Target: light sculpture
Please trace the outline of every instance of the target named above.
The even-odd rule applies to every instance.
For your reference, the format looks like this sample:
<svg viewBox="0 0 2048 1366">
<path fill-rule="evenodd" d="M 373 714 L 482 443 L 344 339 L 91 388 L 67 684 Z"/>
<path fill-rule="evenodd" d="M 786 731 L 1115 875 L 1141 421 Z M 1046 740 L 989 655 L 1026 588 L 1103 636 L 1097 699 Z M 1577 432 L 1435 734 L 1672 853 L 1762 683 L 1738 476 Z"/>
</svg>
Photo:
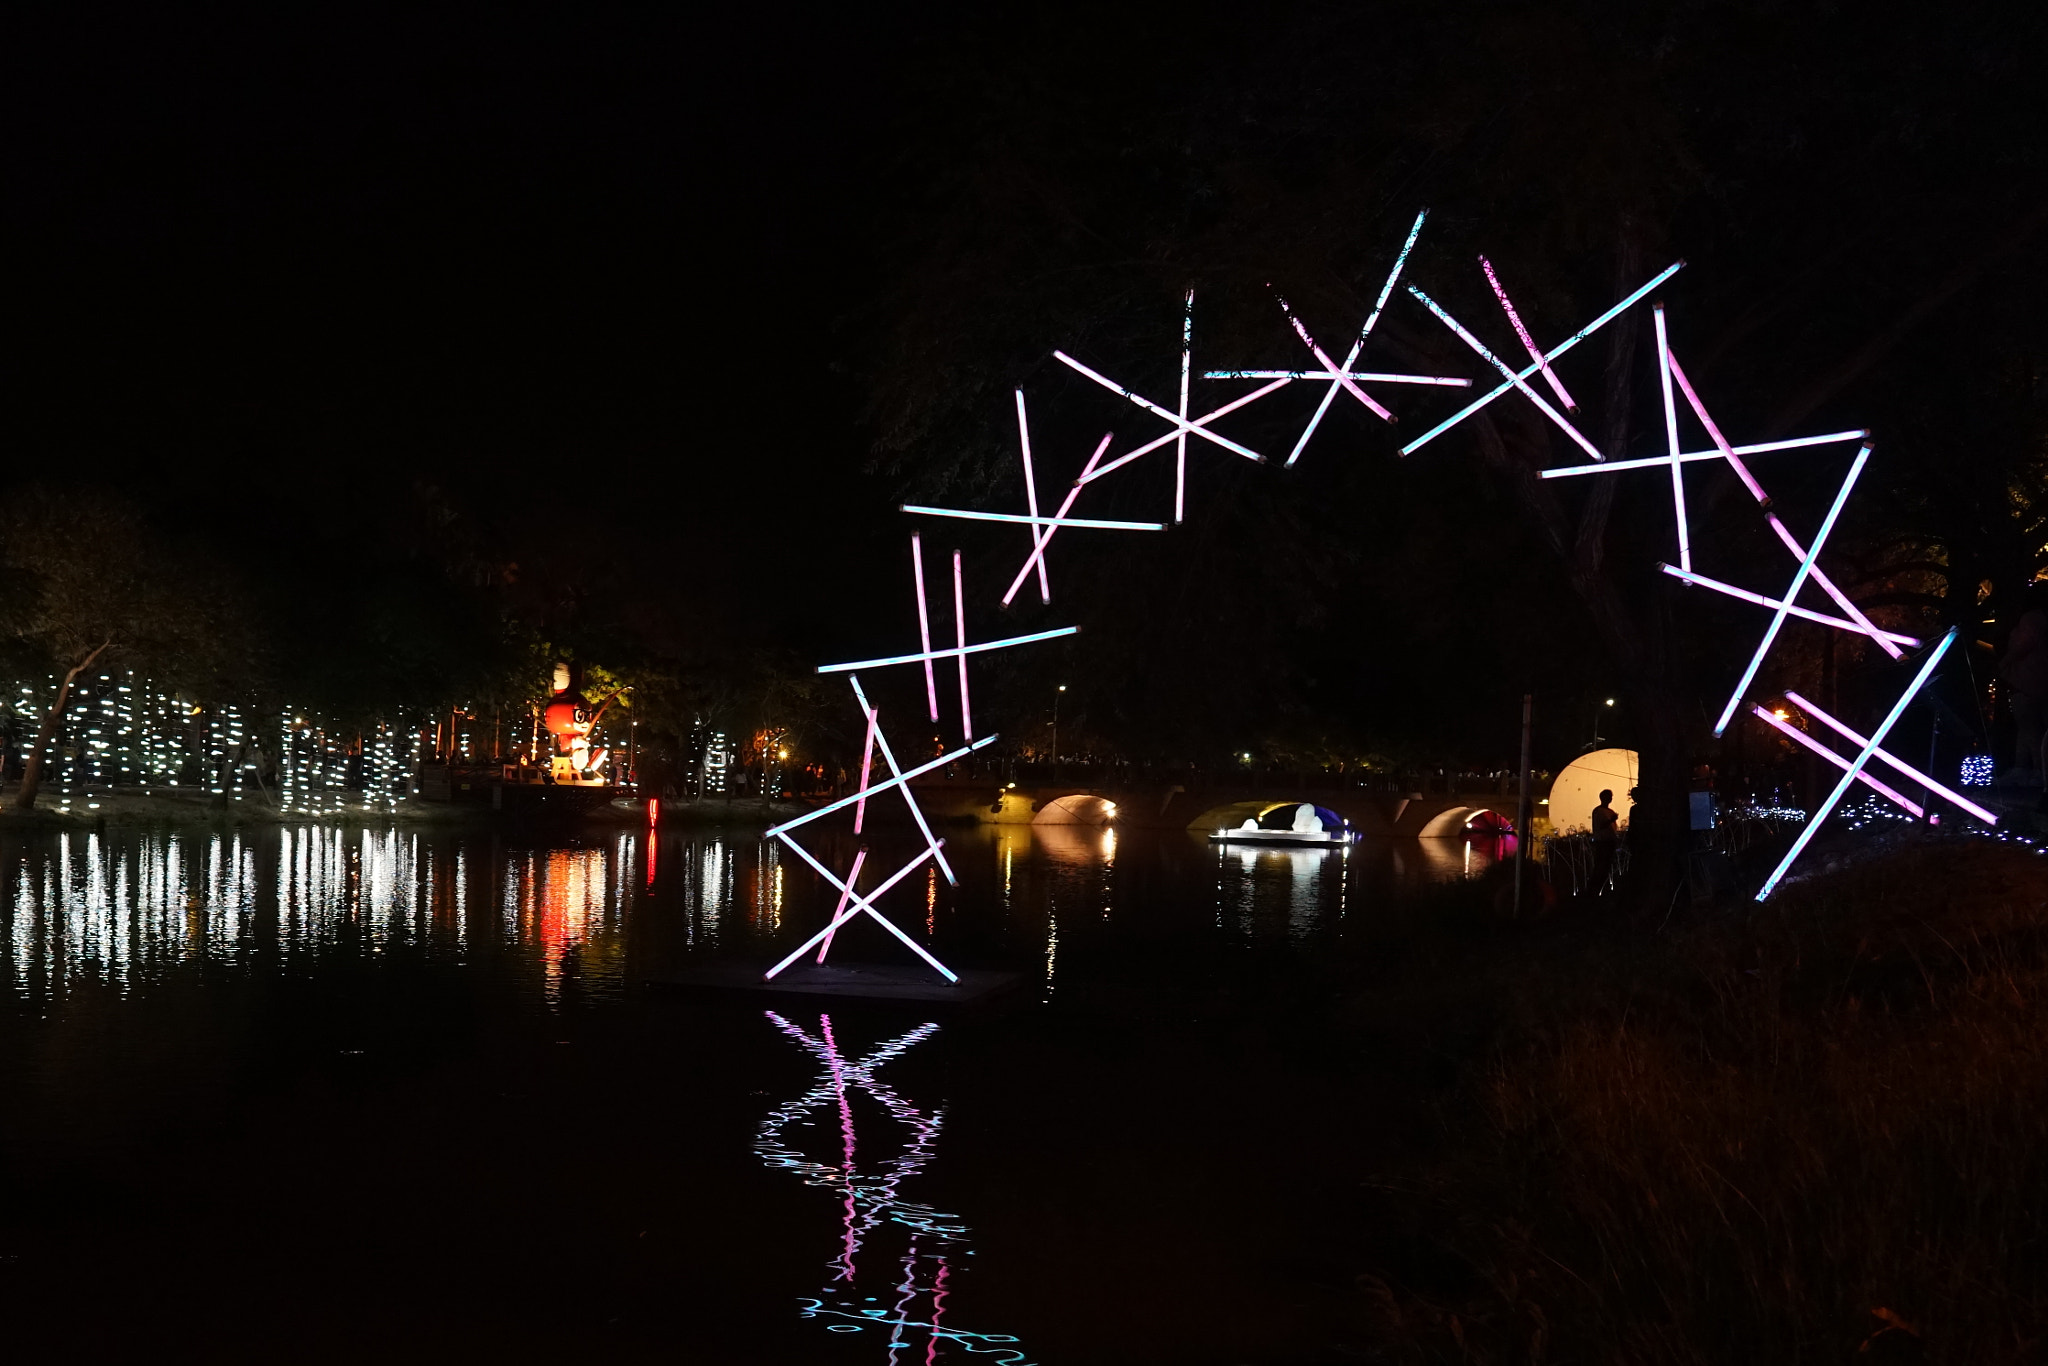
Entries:
<svg viewBox="0 0 2048 1366">
<path fill-rule="evenodd" d="M 1805 555 L 1798 541 L 1771 509 L 1769 496 L 1739 458 L 1707 411 L 1675 356 L 1667 352 L 1664 359 L 1670 379 L 1676 382 L 1698 419 L 1747 490 L 1764 511 L 1767 524 L 1795 558 Z M 1869 620 L 1825 574 L 1816 568 L 1813 579 L 1857 625 L 1861 632 L 1869 635 L 1893 658 L 1899 658 L 1902 652 L 1879 632 Z M 1672 413 L 1670 394 L 1666 392 L 1667 415 Z M 1673 415 L 1667 417 L 1667 424 L 1676 420 Z M 1675 457 L 1672 469 L 1677 470 Z"/>
<path fill-rule="evenodd" d="M 1806 549 L 1771 508 L 1768 494 L 1742 461 L 1740 455 L 1821 445 L 1843 440 L 1867 440 L 1867 431 L 1842 432 L 1742 447 L 1732 446 L 1711 417 L 1669 345 L 1663 305 L 1654 304 L 1660 381 L 1669 454 L 1664 456 L 1542 471 L 1541 477 L 1547 479 L 1664 466 L 1670 467 L 1680 560 L 1679 567 L 1661 566 L 1666 573 L 1728 593 L 1731 589 L 1710 580 L 1691 580 L 1690 545 L 1681 462 L 1717 456 L 1726 461 L 1764 512 L 1766 523 L 1797 560 L 1806 557 Z M 1895 659 L 1901 654 L 1892 634 L 1880 630 L 1817 565 L 1812 579 L 1850 618 L 1840 628 L 1867 635 Z M 1679 450 L 1674 384 L 1714 443 L 1714 453 L 1684 453 Z M 1834 619 L 1813 618 L 1835 626 Z"/>
<path fill-rule="evenodd" d="M 1474 335 L 1425 293 L 1411 283 L 1406 289 L 1479 356 L 1503 375 L 1506 383 L 1522 392 L 1547 418 L 1570 438 L 1595 462 L 1603 461 L 1605 457 L 1567 418 L 1527 384 L 1526 378 L 1501 360 Z M 1547 364 L 1547 359 L 1539 354 L 1536 361 L 1540 364 Z"/>
<path fill-rule="evenodd" d="M 1174 430 L 1151 445 L 1128 454 L 1119 463 L 1188 435 L 1195 435 L 1256 463 L 1265 463 L 1265 457 L 1258 452 L 1208 429 L 1210 422 L 1256 397 L 1280 388 L 1286 381 L 1276 381 L 1251 396 L 1191 421 L 1184 416 L 1142 397 L 1063 352 L 1055 350 L 1054 357 L 1076 371 L 1141 408 L 1173 424 Z"/>
<path fill-rule="evenodd" d="M 822 962 L 836 931 L 860 912 L 868 914 L 949 982 L 957 982 L 959 977 L 894 924 L 872 903 L 930 859 L 955 886 L 958 880 L 943 854 L 943 841 L 934 835 L 909 785 L 911 780 L 993 743 L 993 735 L 950 752 L 906 772 L 899 768 L 875 710 L 869 703 L 856 678 L 851 680 L 856 700 L 873 731 L 874 742 L 892 776 L 872 784 L 864 780 L 859 791 L 768 829 L 764 835 L 780 840 L 842 894 L 829 923 L 765 973 L 764 980 L 772 980 L 814 947 L 824 946 L 817 961 Z M 847 879 L 843 881 L 794 838 L 791 832 L 811 822 L 852 805 L 864 809 L 866 800 L 888 790 L 899 789 L 926 843 L 925 848 L 866 895 L 854 889 L 865 857 L 858 855 Z"/>
<path fill-rule="evenodd" d="M 817 666 L 818 674 L 849 673 L 863 669 L 913 663 L 924 665 L 932 721 L 938 718 L 933 662 L 944 659 L 957 659 L 964 738 L 972 739 L 966 659 L 967 655 L 1076 634 L 1079 627 L 1056 628 L 1013 637 L 969 644 L 966 638 L 962 561 L 958 551 L 953 556 L 953 576 L 956 613 L 956 645 L 937 649 L 932 646 L 920 540 L 914 533 L 912 537 L 914 588 L 917 604 L 921 652 Z M 1033 562 L 1028 560 L 1011 590 L 1021 586 Z M 1045 541 L 1056 527 L 1047 526 L 1037 548 L 1042 553 Z"/>
<path fill-rule="evenodd" d="M 932 660 L 929 656 L 932 650 L 920 539 L 914 531 L 911 538 L 913 554 L 914 588 L 918 616 L 921 647 L 928 657 L 923 661 L 931 721 L 936 722 L 939 717 Z"/>
<path fill-rule="evenodd" d="M 1836 767 L 1846 770 L 1850 767 L 1849 762 L 1801 730 L 1762 706 L 1752 706 L 1753 714 L 1794 741 L 1823 758 Z M 1855 774 L 1856 779 L 1883 795 L 1917 819 L 1925 817 L 1924 809 L 1866 771 Z"/>
<path fill-rule="evenodd" d="M 1113 434 L 1105 434 L 1065 496 L 1054 519 L 1042 528 L 1034 528 L 1032 551 L 1001 599 L 1002 605 L 1007 606 L 1012 602 L 1034 565 L 1042 565 L 1053 535 L 1061 524 L 1068 524 L 1067 516 L 1084 485 L 1092 478 L 1109 446 Z"/>
<path fill-rule="evenodd" d="M 1692 567 L 1681 454 L 1676 422 L 1676 411 L 1672 396 L 1673 364 L 1669 349 L 1665 312 L 1662 302 L 1652 304 L 1660 381 L 1668 446 L 1671 481 L 1681 569 L 1690 571 Z M 1730 458 L 1739 470 L 1741 463 Z M 1748 471 L 1741 470 L 1746 479 Z"/>
<path fill-rule="evenodd" d="M 1882 759 L 1906 777 L 1920 783 L 1932 793 L 1939 795 L 1991 825 L 1996 825 L 1998 820 L 1996 814 L 1968 800 L 1915 767 L 1880 748 L 1873 751 L 1875 757 Z M 1796 692 L 1787 691 L 1786 699 L 1813 716 L 1852 744 L 1861 745 L 1867 743 L 1867 739 Z"/>
<path fill-rule="evenodd" d="M 1363 391 L 1345 370 L 1329 357 L 1310 335 L 1305 326 L 1283 298 L 1276 294 L 1276 299 L 1290 326 L 1322 367 L 1325 375 L 1348 392 L 1377 416 L 1388 422 L 1395 421 L 1393 414 Z"/>
<path fill-rule="evenodd" d="M 1773 608 L 1783 607 L 1789 614 L 1852 633 L 1865 634 L 1857 623 L 1746 590 L 1694 572 L 1688 572 L 1660 562 L 1658 568 L 1663 572 L 1693 585 L 1705 587 L 1732 597 Z M 1877 639 L 1916 649 L 1923 643 L 1919 638 L 1898 632 L 1881 630 L 1877 632 Z"/>
<path fill-rule="evenodd" d="M 1809 549 L 1802 557 L 1790 585 L 1775 611 L 1770 624 L 1713 728 L 1716 738 L 1723 734 L 1788 615 L 1789 607 L 1812 572 L 1819 553 L 1845 505 L 1857 479 L 1868 461 L 1873 448 L 1866 442 L 1859 450 Z"/>
<path fill-rule="evenodd" d="M 1073 518 L 1064 515 L 1074 499 L 1071 494 L 1056 517 L 1041 516 L 1024 391 L 1020 388 L 1015 391 L 1020 450 L 1026 492 L 1027 514 L 1021 515 L 905 504 L 900 510 L 918 515 L 1019 524 L 1031 527 L 1033 539 L 1032 563 L 1036 567 L 1042 602 L 1050 603 L 1049 577 L 1042 546 L 1059 526 L 1089 529 L 1160 531 L 1166 529 L 1166 523 Z M 1095 457 L 1098 461 L 1110 438 L 1106 436 Z M 937 720 L 935 694 L 933 698 L 933 720 Z M 1183 410 L 1186 395 L 1183 386 Z"/>
<path fill-rule="evenodd" d="M 962 562 L 962 553 L 956 550 L 953 556 L 953 581 L 956 612 L 956 639 L 959 652 L 957 657 L 963 739 L 971 740 L 973 735 L 969 695 L 969 687 Z M 1043 573 L 1042 557 L 1038 563 Z"/>
<path fill-rule="evenodd" d="M 1540 372 L 1560 404 L 1569 412 L 1577 411 L 1578 406 L 1536 346 L 1531 335 L 1509 299 L 1491 263 L 1483 254 L 1478 259 L 1489 285 L 1530 358 L 1540 367 Z"/>
<path fill-rule="evenodd" d="M 1685 263 L 1680 261 L 1670 265 L 1541 357 L 1541 363 L 1554 362 L 1612 321 L 1682 269 Z M 1407 456 L 1459 424 L 1540 371 L 1542 365 L 1533 360 L 1529 365 L 1487 392 L 1401 448 L 1400 455 Z"/>
<path fill-rule="evenodd" d="M 940 841 L 935 838 L 920 808 L 915 801 L 906 782 L 899 787 L 911 816 L 932 852 L 936 863 L 950 885 L 958 886 L 958 879 L 943 854 Z M 874 734 L 877 747 L 893 778 L 901 778 L 902 774 L 895 757 L 879 724 L 879 709 L 870 705 L 855 676 L 851 682 L 856 701 L 866 715 Z M 856 805 L 856 834 L 863 806 Z M 867 786 L 864 778 L 863 789 Z"/>
<path fill-rule="evenodd" d="M 1887 735 L 1934 673 L 1936 667 L 1958 636 L 1960 628 L 1952 628 L 1927 653 L 1912 681 L 1868 740 L 1863 741 L 1857 754 L 1826 799 L 1817 808 L 1787 852 L 1761 886 L 1755 898 L 1760 902 L 1767 898 L 1871 759 L 1878 751 Z"/>
<path fill-rule="evenodd" d="M 1418 213 L 1369 314 L 1341 365 L 1333 363 L 1317 346 L 1283 299 L 1280 305 L 1298 336 L 1307 344 L 1321 366 L 1319 370 L 1206 370 L 1205 379 L 1263 379 L 1285 383 L 1294 380 L 1323 381 L 1330 384 L 1284 464 L 1292 468 L 1331 407 L 1340 385 L 1387 422 L 1394 416 L 1357 387 L 1364 382 L 1470 387 L 1469 379 L 1399 373 L 1358 372 L 1353 369 L 1386 305 L 1413 250 L 1428 213 L 1427 208 Z M 1271 391 L 1271 385 L 1247 396 L 1247 401 Z"/>
<path fill-rule="evenodd" d="M 1179 422 L 1184 425 L 1187 421 L 1189 408 L 1192 353 L 1192 328 L 1194 291 L 1191 287 L 1185 295 L 1184 304 L 1179 402 Z M 1184 519 L 1186 458 L 1186 430 L 1176 432 L 1174 523 L 1179 525 Z"/>
</svg>

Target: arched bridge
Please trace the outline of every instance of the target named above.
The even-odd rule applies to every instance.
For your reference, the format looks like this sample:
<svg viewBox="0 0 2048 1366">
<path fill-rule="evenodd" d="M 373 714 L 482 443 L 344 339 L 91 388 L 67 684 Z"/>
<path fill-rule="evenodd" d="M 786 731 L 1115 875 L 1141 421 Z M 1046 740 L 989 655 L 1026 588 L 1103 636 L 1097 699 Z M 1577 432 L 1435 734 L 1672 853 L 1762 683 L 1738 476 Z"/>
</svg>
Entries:
<svg viewBox="0 0 2048 1366">
<path fill-rule="evenodd" d="M 1397 794 L 1358 790 L 1290 789 L 1283 781 L 1254 788 L 1205 788 L 1191 792 L 1180 786 L 1080 786 L 1037 783 L 1008 786 L 992 780 L 942 779 L 914 783 L 920 804 L 932 818 L 971 819 L 990 824 L 1101 825 L 1113 820 L 1121 827 L 1205 830 L 1236 826 L 1279 807 L 1308 802 L 1336 811 L 1365 836 L 1454 837 L 1475 824 L 1503 828 L 1513 825 L 1515 798 L 1492 792 Z"/>
</svg>

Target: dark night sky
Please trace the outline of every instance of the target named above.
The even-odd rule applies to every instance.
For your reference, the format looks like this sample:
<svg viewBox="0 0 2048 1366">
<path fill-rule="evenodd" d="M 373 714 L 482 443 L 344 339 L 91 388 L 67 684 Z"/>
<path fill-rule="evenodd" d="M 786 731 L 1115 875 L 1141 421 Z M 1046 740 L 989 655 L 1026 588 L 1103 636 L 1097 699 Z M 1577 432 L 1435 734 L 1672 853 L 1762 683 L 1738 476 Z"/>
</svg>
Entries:
<svg viewBox="0 0 2048 1366">
<path fill-rule="evenodd" d="M 886 487 L 864 477 L 853 393 L 834 354 L 861 299 L 860 152 L 890 116 L 872 50 L 896 50 L 891 26 L 848 18 L 728 20 L 609 21 L 552 7 L 473 21 L 292 7 L 271 16 L 66 12 L 14 51 L 5 168 L 11 286 L 5 388 L 15 471 L 118 477 L 155 504 L 236 544 L 344 553 L 366 506 L 425 479 L 454 489 L 482 515 L 529 522 L 550 501 L 589 499 L 589 514 L 564 519 L 564 540 L 618 533 L 744 611 L 776 609 L 755 587 L 796 581 L 849 553 L 847 530 L 885 506 Z"/>
<path fill-rule="evenodd" d="M 1282 202 L 1324 172 L 1314 112 L 1345 109 L 1315 58 L 1261 45 L 1338 12 L 1283 6 L 1258 16 L 1210 5 L 1004 14 L 925 8 L 676 7 L 663 18 L 557 6 L 381 14 L 356 6 L 248 11 L 56 7 L 17 27 L 0 71 L 7 326 L 0 342 L 7 461 L 0 478 L 115 479 L 168 520 L 318 600 L 323 584 L 427 485 L 445 490 L 467 529 L 527 565 L 575 581 L 600 546 L 623 552 L 606 572 L 633 575 L 678 614 L 806 656 L 873 645 L 878 592 L 898 607 L 904 521 L 890 511 L 898 476 L 868 473 L 873 432 L 864 416 L 920 223 L 939 219 L 962 159 L 1078 144 L 1075 202 L 1113 203 L 1117 185 L 1160 204 L 1176 174 Z M 1835 292 L 1757 317 L 1740 346 L 1820 368 L 1896 312 L 1953 254 L 1979 248 L 2031 193 L 1985 173 L 2015 131 L 1980 120 L 1931 133 L 1912 181 L 1878 183 L 1929 117 L 1907 97 L 1932 45 L 1830 18 L 1790 21 L 1773 49 L 1772 7 L 1723 7 L 1743 21 L 1720 37 L 1714 24 L 1684 10 L 1694 69 L 1725 109 L 1687 112 L 1747 143 L 1703 177 L 1691 211 L 1709 218 L 1686 287 Z M 1371 195 L 1402 221 L 1429 196 L 1518 203 L 1485 184 L 1473 140 L 1523 137 L 1547 156 L 1581 145 L 1584 90 L 1550 86 L 1511 48 L 1505 69 L 1531 80 L 1473 135 Z M 1138 156 L 1121 140 L 1162 102 L 1185 101 L 1190 126 L 1234 146 L 1236 116 L 1191 97 L 1211 72 L 1253 71 L 1272 106 L 1237 123 L 1267 139 L 1269 180 Z M 1412 620 L 1392 673 L 1354 686 L 1357 661 L 1334 661 L 1328 674 L 1358 688 L 1466 707 L 1441 689 L 1445 658 L 1464 676 L 1486 671 L 1445 619 L 1504 586 L 1472 556 L 1430 570 L 1440 597 Z M 1415 503 L 1362 507 L 1386 545 L 1422 550 L 1462 487 L 1456 466 L 1413 476 Z M 1129 312 L 1166 300 L 1136 238 Z M 1963 61 L 1997 60 L 1996 23 L 1965 33 Z M 1809 197 L 1781 232 L 1758 208 L 1789 191 Z M 1371 499 L 1352 475 L 1309 497 Z M 1038 320 L 994 320 L 1029 350 Z M 1439 21 L 1388 8 L 1389 34 Z M 1894 142 L 1864 136 L 1872 112 L 1898 124 Z M 1446 241 L 1472 237 L 1472 218 L 1443 215 Z M 1464 80 L 1458 45 L 1432 81 Z M 1482 704 L 1511 716 L 1512 679 Z M 1535 23 L 1532 55 L 1561 36 Z M 987 431 L 1006 433 L 1007 413 L 988 412 Z"/>
</svg>

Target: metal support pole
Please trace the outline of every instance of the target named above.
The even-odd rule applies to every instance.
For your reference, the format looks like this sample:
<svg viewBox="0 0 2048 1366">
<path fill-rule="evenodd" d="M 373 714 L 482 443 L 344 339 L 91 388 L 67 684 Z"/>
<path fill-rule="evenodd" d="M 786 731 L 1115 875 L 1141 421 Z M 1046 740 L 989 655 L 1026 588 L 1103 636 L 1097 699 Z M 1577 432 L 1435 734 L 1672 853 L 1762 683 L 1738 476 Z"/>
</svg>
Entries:
<svg viewBox="0 0 2048 1366">
<path fill-rule="evenodd" d="M 1533 694 L 1525 694 L 1523 701 L 1519 772 L 1519 789 L 1516 826 L 1513 914 L 1518 920 L 1521 912 L 1524 872 L 1531 817 L 1530 774 Z"/>
</svg>

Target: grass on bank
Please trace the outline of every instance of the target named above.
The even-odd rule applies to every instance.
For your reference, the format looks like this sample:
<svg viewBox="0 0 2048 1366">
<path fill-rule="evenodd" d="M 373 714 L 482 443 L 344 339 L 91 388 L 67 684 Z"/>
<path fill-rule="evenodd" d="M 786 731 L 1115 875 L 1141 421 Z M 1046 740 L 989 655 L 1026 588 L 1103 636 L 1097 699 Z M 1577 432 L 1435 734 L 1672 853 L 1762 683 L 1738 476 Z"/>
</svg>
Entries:
<svg viewBox="0 0 2048 1366">
<path fill-rule="evenodd" d="M 1774 900 L 1685 913 L 1661 927 L 1587 923 L 1500 934 L 1475 957 L 1381 998 L 1373 1013 L 1451 1017 L 1483 1000 L 1490 1027 L 1438 1104 L 1436 1141 L 1397 1171 L 1368 1181 L 1382 1220 L 1427 1231 L 1379 1257 L 1360 1278 L 1362 1333 L 1373 1360 L 1481 1362 L 2016 1362 L 2042 1359 L 2048 1317 L 2048 859 L 2024 848 L 1980 842 L 1939 842 L 1902 847 L 1784 889 Z"/>
</svg>

